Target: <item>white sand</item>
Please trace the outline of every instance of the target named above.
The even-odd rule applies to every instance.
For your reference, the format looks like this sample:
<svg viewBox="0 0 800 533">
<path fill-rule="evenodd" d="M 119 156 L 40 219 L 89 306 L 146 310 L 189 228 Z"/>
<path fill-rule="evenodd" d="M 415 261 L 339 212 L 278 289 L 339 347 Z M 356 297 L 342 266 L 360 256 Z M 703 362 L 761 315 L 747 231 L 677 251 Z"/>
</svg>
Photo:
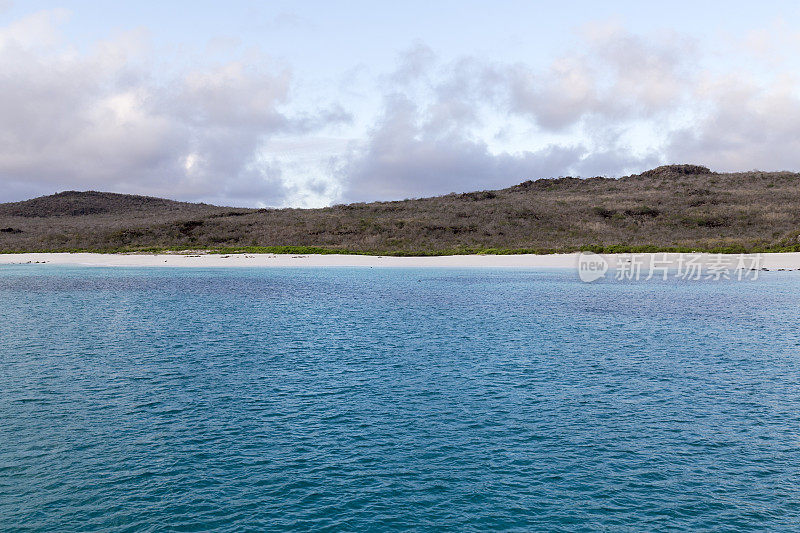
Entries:
<svg viewBox="0 0 800 533">
<path fill-rule="evenodd" d="M 25 254 L 0 254 L 0 264 L 32 264 L 41 263 L 62 265 L 145 267 L 335 267 L 476 267 L 557 268 L 577 268 L 579 254 L 526 255 L 473 255 L 422 257 L 363 256 L 355 255 L 226 254 L 103 254 L 81 253 L 29 253 Z M 800 269 L 800 253 L 764 253 L 757 264 L 770 270 L 784 269 L 789 270 Z M 645 269 L 652 259 L 662 265 L 665 259 L 671 269 L 677 267 L 681 254 L 635 254 L 638 261 L 643 261 Z M 630 254 L 603 255 L 612 270 L 631 258 Z M 705 265 L 712 264 L 717 258 L 711 254 L 699 254 L 701 263 Z M 735 261 L 740 256 L 722 256 L 728 261 Z M 753 261 L 755 256 L 743 256 L 749 261 Z"/>
<path fill-rule="evenodd" d="M 61 265 L 167 267 L 362 267 L 542 267 L 569 268 L 576 266 L 577 254 L 543 255 L 512 255 L 508 256 L 478 255 L 424 257 L 408 257 L 345 255 L 332 254 L 328 255 L 254 254 L 103 254 L 81 253 L 33 253 L 29 254 L 0 254 L 0 264 L 23 264 L 39 262 Z"/>
</svg>

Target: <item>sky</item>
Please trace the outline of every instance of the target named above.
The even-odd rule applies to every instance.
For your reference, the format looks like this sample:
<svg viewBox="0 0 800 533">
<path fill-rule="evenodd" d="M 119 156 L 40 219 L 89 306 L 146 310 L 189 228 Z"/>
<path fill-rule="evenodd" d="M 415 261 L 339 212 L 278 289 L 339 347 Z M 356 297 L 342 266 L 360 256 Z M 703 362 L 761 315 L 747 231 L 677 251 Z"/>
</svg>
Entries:
<svg viewBox="0 0 800 533">
<path fill-rule="evenodd" d="M 15 201 L 65 190 L 103 190 L 236 206 L 275 207 L 314 207 L 359 201 L 391 200 L 506 187 L 528 179 L 564 176 L 623 176 L 667 163 L 699 163 L 718 171 L 800 170 L 800 5 L 795 2 L 692 2 L 486 1 L 205 1 L 69 2 L 0 0 L 0 201 Z"/>
</svg>

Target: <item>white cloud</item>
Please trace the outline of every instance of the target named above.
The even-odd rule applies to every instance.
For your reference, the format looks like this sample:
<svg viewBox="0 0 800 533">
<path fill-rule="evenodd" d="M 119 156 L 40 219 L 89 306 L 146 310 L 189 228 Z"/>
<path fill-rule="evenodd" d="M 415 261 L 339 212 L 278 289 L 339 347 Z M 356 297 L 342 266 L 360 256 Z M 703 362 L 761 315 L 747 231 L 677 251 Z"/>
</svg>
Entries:
<svg viewBox="0 0 800 533">
<path fill-rule="evenodd" d="M 742 45 L 762 55 L 777 42 L 782 47 L 797 40 L 797 34 L 786 29 L 785 35 L 757 35 L 724 50 L 708 51 L 692 38 L 671 31 L 642 37 L 615 25 L 592 25 L 581 29 L 584 44 L 561 55 L 544 68 L 465 57 L 450 63 L 440 64 L 430 50 L 417 44 L 398 60 L 399 67 L 388 79 L 396 92 L 385 98 L 384 110 L 360 148 L 351 152 L 342 169 L 346 199 L 387 199 L 507 186 L 527 178 L 563 175 L 622 175 L 665 163 L 697 162 L 719 170 L 794 169 L 800 167 L 800 78 L 794 75 L 795 69 L 785 62 L 765 75 L 762 62 L 741 57 Z M 502 122 L 516 125 L 521 117 L 529 121 L 530 129 L 514 139 Z M 500 131 L 507 150 L 487 142 Z"/>
<path fill-rule="evenodd" d="M 585 54 L 566 56 L 556 61 L 545 76 L 524 65 L 511 65 L 464 57 L 442 65 L 429 49 L 418 44 L 400 57 L 397 69 L 380 84 L 386 92 L 382 112 L 362 142 L 345 156 L 338 173 L 345 185 L 344 200 L 394 199 L 509 186 L 527 179 L 563 175 L 623 174 L 661 162 L 653 152 L 642 153 L 630 147 L 619 122 L 655 112 L 674 98 L 673 89 L 635 87 L 621 65 L 626 62 L 638 63 L 638 70 L 648 72 L 672 61 L 664 51 L 654 65 L 646 58 L 626 51 L 617 59 L 612 36 L 601 38 L 603 62 L 617 64 L 617 74 L 609 78 L 605 67 L 592 65 Z M 510 140 L 503 122 L 526 116 L 533 128 L 520 139 Z M 501 149 L 488 142 L 493 127 L 514 148 Z M 555 139 L 552 134 L 574 129 L 570 135 Z"/>
<path fill-rule="evenodd" d="M 529 179 L 562 175 L 572 172 L 580 173 L 635 168 L 645 162 L 622 150 L 603 150 L 592 152 L 583 144 L 563 145 L 551 144 L 540 148 L 514 153 L 507 152 L 493 153 L 481 139 L 470 136 L 469 131 L 451 127 L 463 123 L 460 114 L 456 112 L 455 117 L 436 113 L 440 103 L 432 103 L 431 108 L 422 108 L 404 96 L 394 95 L 387 98 L 384 115 L 370 134 L 365 144 L 351 153 L 340 170 L 346 185 L 345 199 L 349 201 L 384 200 L 427 196 L 446 193 L 505 187 Z"/>
<path fill-rule="evenodd" d="M 42 48 L 55 44 L 59 36 L 57 29 L 57 25 L 68 20 L 70 13 L 64 9 L 52 9 L 38 12 L 24 18 L 15 21 L 0 30 L 0 50 L 6 51 L 11 48 L 21 49 Z M 0 4 L 0 12 L 10 8 L 10 4 Z"/>
<path fill-rule="evenodd" d="M 555 59 L 546 71 L 540 72 L 525 65 L 516 65 L 507 69 L 510 103 L 513 111 L 529 115 L 541 128 L 548 130 L 561 130 L 574 126 L 588 117 L 612 121 L 632 119 L 654 118 L 673 109 L 684 101 L 697 72 L 694 66 L 695 45 L 684 37 L 672 34 L 648 38 L 632 34 L 617 26 L 593 25 L 584 29 L 585 47 Z"/>
<path fill-rule="evenodd" d="M 791 52 L 800 42 L 797 32 L 778 23 L 767 31 L 754 30 L 739 40 L 717 42 L 717 49 L 675 32 L 640 36 L 614 24 L 595 24 L 579 29 L 581 43 L 542 66 L 465 56 L 445 62 L 425 43 L 413 43 L 384 74 L 366 72 L 356 62 L 340 84 L 331 83 L 297 104 L 297 83 L 290 68 L 255 50 L 237 56 L 238 40 L 213 39 L 198 62 L 179 57 L 162 58 L 150 44 L 146 29 L 127 32 L 82 51 L 64 42 L 59 28 L 70 15 L 64 10 L 40 12 L 0 28 L 0 173 L 2 201 L 67 189 L 102 189 L 238 205 L 317 205 L 350 200 L 394 199 L 508 186 L 526 179 L 562 175 L 622 175 L 667 162 L 696 162 L 720 170 L 797 169 L 800 164 L 800 84 Z M 334 126 L 351 124 L 343 131 L 333 131 Z"/>
<path fill-rule="evenodd" d="M 287 131 L 302 131 L 347 119 L 347 114 L 336 108 L 295 117 L 280 110 L 288 99 L 292 77 L 288 70 L 272 68 L 269 58 L 251 55 L 247 61 L 235 60 L 158 78 L 147 67 L 148 61 L 136 56 L 149 47 L 136 41 L 144 36 L 126 33 L 116 41 L 100 43 L 89 53 L 77 53 L 59 41 L 58 27 L 66 15 L 62 12 L 41 12 L 0 29 L 0 168 L 7 191 L 31 194 L 65 188 L 92 188 L 194 199 L 215 198 L 224 203 L 281 205 L 288 191 L 280 169 L 258 159 L 259 149 L 270 136 Z"/>
<path fill-rule="evenodd" d="M 665 150 L 668 158 L 702 162 L 720 170 L 737 171 L 754 169 L 769 170 L 797 170 L 800 165 L 800 97 L 798 80 L 793 77 L 784 77 L 759 84 L 750 79 L 735 75 L 713 80 L 697 88 L 696 99 L 698 106 L 704 110 L 690 126 L 672 131 L 669 135 Z"/>
</svg>

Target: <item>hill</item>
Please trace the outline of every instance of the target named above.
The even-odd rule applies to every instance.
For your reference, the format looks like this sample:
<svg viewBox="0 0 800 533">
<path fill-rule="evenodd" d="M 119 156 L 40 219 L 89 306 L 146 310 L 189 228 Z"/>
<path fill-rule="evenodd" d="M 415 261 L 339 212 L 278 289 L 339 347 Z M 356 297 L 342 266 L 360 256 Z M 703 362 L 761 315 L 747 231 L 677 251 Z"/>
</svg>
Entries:
<svg viewBox="0 0 800 533">
<path fill-rule="evenodd" d="M 19 202 L 0 204 L 0 217 L 15 217 L 36 218 L 95 215 L 105 214 L 134 216 L 138 215 L 159 214 L 195 211 L 199 213 L 215 207 L 202 204 L 195 204 L 151 197 L 92 191 L 83 192 L 75 191 L 66 191 L 60 193 Z"/>
<path fill-rule="evenodd" d="M 145 197 L 95 192 L 66 192 L 22 202 L 0 204 L 0 251 L 64 250 L 207 249 L 242 249 L 248 247 L 311 247 L 360 253 L 426 254 L 465 251 L 515 252 L 522 251 L 542 252 L 587 249 L 611 251 L 685 249 L 721 251 L 800 250 L 800 174 L 787 172 L 716 173 L 697 165 L 672 165 L 621 178 L 576 178 L 538 179 L 507 188 L 400 201 L 348 204 L 319 209 L 256 209 L 228 208 Z"/>
</svg>

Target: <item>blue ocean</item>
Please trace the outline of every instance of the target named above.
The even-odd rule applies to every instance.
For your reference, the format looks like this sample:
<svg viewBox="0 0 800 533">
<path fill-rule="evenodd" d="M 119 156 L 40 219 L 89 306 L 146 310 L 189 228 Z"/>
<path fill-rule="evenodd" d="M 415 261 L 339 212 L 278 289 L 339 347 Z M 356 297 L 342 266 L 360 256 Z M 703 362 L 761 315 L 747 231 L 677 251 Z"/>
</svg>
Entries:
<svg viewBox="0 0 800 533">
<path fill-rule="evenodd" d="M 756 281 L 579 281 L 573 270 L 304 268 L 286 269 L 196 269 L 92 268 L 22 265 L 0 267 L 0 530 L 7 531 L 365 531 L 487 531 L 707 531 L 800 530 L 800 276 L 790 272 L 766 272 Z"/>
</svg>

